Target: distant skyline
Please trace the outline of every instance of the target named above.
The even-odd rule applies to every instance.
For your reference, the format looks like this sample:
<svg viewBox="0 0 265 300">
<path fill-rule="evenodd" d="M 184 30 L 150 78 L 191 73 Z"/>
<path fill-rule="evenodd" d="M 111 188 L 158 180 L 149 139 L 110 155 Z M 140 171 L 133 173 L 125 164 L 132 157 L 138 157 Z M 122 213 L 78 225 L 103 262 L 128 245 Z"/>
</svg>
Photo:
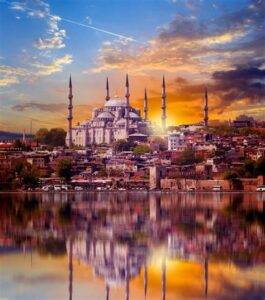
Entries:
<svg viewBox="0 0 265 300">
<path fill-rule="evenodd" d="M 248 114 L 258 119 L 265 119 L 265 0 L 112 0 L 87 1 L 83 0 L 50 1 L 38 0 L 14 1 L 0 0 L 0 130 L 29 132 L 31 119 L 34 131 L 41 127 L 66 127 L 68 82 L 71 72 L 73 83 L 74 123 L 90 118 L 92 108 L 103 105 L 105 97 L 105 79 L 109 77 L 111 95 L 124 96 L 125 74 L 130 75 L 131 103 L 143 110 L 144 87 L 147 87 L 150 120 L 159 124 L 161 117 L 161 82 L 163 73 L 166 77 L 167 89 L 167 125 L 203 121 L 204 87 L 208 86 L 209 100 L 209 120 L 229 120 L 242 113 Z"/>
</svg>

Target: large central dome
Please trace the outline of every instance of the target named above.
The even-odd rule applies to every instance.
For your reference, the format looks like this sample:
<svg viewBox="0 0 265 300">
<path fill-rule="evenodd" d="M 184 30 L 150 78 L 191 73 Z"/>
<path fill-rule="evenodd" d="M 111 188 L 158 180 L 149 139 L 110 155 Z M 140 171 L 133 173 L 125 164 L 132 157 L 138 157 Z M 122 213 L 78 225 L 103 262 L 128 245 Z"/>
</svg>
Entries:
<svg viewBox="0 0 265 300">
<path fill-rule="evenodd" d="M 106 101 L 105 105 L 103 106 L 108 107 L 126 107 L 126 99 L 121 99 L 123 98 L 114 97 L 116 98 L 111 98 L 110 100 Z"/>
</svg>

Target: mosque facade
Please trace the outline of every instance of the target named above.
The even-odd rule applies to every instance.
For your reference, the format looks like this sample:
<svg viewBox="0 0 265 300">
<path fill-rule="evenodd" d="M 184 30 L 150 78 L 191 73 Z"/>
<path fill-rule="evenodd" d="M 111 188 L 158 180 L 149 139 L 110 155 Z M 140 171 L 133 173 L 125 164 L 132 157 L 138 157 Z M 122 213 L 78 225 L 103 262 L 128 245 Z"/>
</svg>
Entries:
<svg viewBox="0 0 265 300">
<path fill-rule="evenodd" d="M 66 139 L 66 146 L 76 145 L 85 147 L 89 145 L 110 144 L 121 139 L 139 141 L 145 141 L 151 133 L 151 125 L 148 119 L 148 103 L 146 89 L 144 95 L 143 104 L 144 108 L 142 117 L 140 110 L 131 106 L 130 101 L 129 80 L 127 74 L 125 88 L 126 93 L 124 98 L 114 97 L 110 97 L 108 78 L 106 84 L 106 96 L 103 107 L 93 109 L 91 120 L 86 120 L 72 127 L 73 114 L 72 113 L 73 105 L 72 101 L 73 97 L 72 90 L 72 81 L 70 77 L 69 85 L 68 124 L 68 129 Z"/>
</svg>

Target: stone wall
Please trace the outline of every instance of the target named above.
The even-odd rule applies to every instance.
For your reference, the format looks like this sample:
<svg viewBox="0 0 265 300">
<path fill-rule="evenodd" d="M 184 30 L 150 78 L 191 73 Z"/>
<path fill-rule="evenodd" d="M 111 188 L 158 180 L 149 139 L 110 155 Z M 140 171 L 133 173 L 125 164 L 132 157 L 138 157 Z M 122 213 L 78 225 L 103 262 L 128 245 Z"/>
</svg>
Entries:
<svg viewBox="0 0 265 300">
<path fill-rule="evenodd" d="M 236 191 L 240 190 L 245 191 L 249 191 L 251 192 L 256 191 L 257 185 L 264 184 L 265 180 L 264 181 L 264 176 L 260 176 L 257 178 L 249 178 L 239 179 L 235 181 L 225 180 L 205 180 L 183 179 L 166 179 L 168 178 L 161 179 L 160 186 L 161 184 L 161 189 L 180 190 L 184 190 L 195 189 L 198 191 L 211 191 L 215 185 L 221 186 L 223 191 Z"/>
</svg>

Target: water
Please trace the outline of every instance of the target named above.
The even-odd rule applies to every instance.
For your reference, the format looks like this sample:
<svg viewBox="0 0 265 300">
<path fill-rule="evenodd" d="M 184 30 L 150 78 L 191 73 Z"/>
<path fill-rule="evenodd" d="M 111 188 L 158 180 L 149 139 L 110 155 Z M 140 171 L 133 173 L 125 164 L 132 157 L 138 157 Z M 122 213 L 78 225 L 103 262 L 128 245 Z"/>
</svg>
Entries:
<svg viewBox="0 0 265 300">
<path fill-rule="evenodd" d="M 92 193 L 78 192 L 80 193 L 0 194 L 0 299 L 35 299 L 136 299 L 223 299 L 265 299 L 265 196 L 261 194 L 203 194 L 149 193 L 145 192 L 129 193 Z"/>
</svg>

